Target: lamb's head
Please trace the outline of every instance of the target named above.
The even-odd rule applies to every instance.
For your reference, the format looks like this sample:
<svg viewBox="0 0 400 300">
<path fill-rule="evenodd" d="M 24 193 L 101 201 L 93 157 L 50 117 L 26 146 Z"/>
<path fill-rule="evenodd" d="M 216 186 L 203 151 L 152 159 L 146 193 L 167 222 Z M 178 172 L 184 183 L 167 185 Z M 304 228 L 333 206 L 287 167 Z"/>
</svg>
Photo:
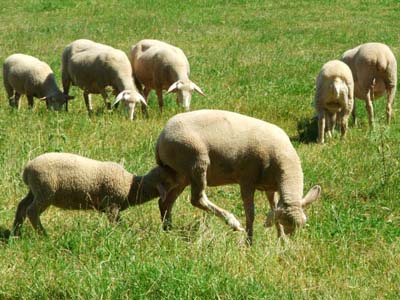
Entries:
<svg viewBox="0 0 400 300">
<path fill-rule="evenodd" d="M 294 234 L 295 230 L 304 226 L 307 220 L 307 218 L 303 210 L 303 208 L 307 206 L 313 202 L 317 200 L 320 195 L 321 191 L 321 187 L 317 185 L 310 189 L 310 190 L 304 198 L 298 203 L 288 206 L 289 205 L 284 205 L 281 201 L 278 203 L 276 208 L 268 213 L 265 225 L 266 227 L 270 227 L 275 224 L 277 228 L 278 232 L 278 237 L 281 237 L 283 235 L 290 235 Z"/>
<path fill-rule="evenodd" d="M 189 110 L 190 108 L 190 104 L 193 91 L 195 91 L 200 94 L 200 95 L 205 96 L 205 95 L 201 89 L 194 83 L 188 79 L 186 80 L 179 80 L 172 84 L 169 88 L 167 92 L 167 93 L 171 93 L 175 92 L 177 95 L 177 100 L 178 105 L 181 105 L 185 110 Z"/>
<path fill-rule="evenodd" d="M 136 91 L 129 90 L 125 90 L 121 92 L 120 92 L 115 99 L 114 104 L 113 102 L 113 107 L 116 106 L 121 100 L 124 104 L 125 108 L 129 115 L 131 122 L 134 118 L 134 116 L 136 104 L 141 102 L 143 106 L 144 105 L 147 106 L 147 104 L 145 100 L 141 94 Z"/>
<path fill-rule="evenodd" d="M 65 94 L 60 91 L 56 93 L 39 99 L 45 101 L 46 101 L 47 108 L 57 111 L 61 110 L 62 106 L 67 103 L 67 101 L 74 99 L 74 97 Z"/>
</svg>

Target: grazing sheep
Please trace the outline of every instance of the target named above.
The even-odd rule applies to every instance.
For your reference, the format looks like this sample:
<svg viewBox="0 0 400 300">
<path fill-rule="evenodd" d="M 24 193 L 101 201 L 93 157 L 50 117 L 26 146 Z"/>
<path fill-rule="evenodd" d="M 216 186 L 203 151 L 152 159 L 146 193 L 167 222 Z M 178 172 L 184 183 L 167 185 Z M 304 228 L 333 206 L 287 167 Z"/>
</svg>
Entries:
<svg viewBox="0 0 400 300">
<path fill-rule="evenodd" d="M 246 217 L 246 230 L 251 243 L 253 232 L 254 210 L 254 196 L 255 190 L 266 191 L 272 211 L 269 217 L 269 226 L 275 223 L 278 230 L 278 236 L 293 233 L 295 229 L 305 224 L 306 220 L 302 207 L 316 200 L 320 193 L 321 188 L 315 185 L 303 199 L 303 174 L 300 160 L 288 137 L 283 130 L 272 124 L 253 118 L 228 111 L 212 110 L 200 110 L 196 111 L 178 114 L 169 120 L 158 138 L 156 149 L 156 157 L 158 165 L 170 168 L 175 172 L 176 185 L 164 193 L 159 202 L 161 217 L 166 229 L 171 223 L 171 211 L 175 200 L 187 185 L 191 184 L 191 202 L 194 206 L 213 213 L 222 218 L 234 229 L 239 231 L 243 230 L 239 222 L 232 214 L 209 201 L 205 192 L 206 186 L 215 186 L 239 183 Z M 274 192 L 278 192 L 280 196 L 279 202 L 275 203 Z"/>
<path fill-rule="evenodd" d="M 193 90 L 204 96 L 203 91 L 194 83 L 189 79 L 190 71 L 189 63 L 185 55 L 182 50 L 169 44 L 157 40 L 145 39 L 132 46 L 130 53 L 130 59 L 135 80 L 136 86 L 141 90 L 143 84 L 144 88 L 143 93 L 147 103 L 149 93 L 153 88 L 157 94 L 160 112 L 162 112 L 163 106 L 163 96 L 162 91 L 166 89 L 168 93 L 176 92 L 177 96 L 177 103 L 181 105 L 185 110 L 189 110 Z"/>
<path fill-rule="evenodd" d="M 159 190 L 167 189 L 173 178 L 169 179 L 168 170 L 160 167 L 156 167 L 143 177 L 134 175 L 128 172 L 119 164 L 112 162 L 103 162 L 68 153 L 46 153 L 35 158 L 26 165 L 23 172 L 23 179 L 29 190 L 28 194 L 20 202 L 17 209 L 13 229 L 14 235 L 19 236 L 24 219 L 28 216 L 34 228 L 39 232 L 46 234 L 40 220 L 40 214 L 51 205 L 66 209 L 95 209 L 106 213 L 111 222 L 119 220 L 119 212 L 133 205 L 141 204 L 159 196 Z"/>
<path fill-rule="evenodd" d="M 131 65 L 127 56 L 123 51 L 101 44 L 89 40 L 81 39 L 73 42 L 66 47 L 62 55 L 62 80 L 64 93 L 68 94 L 71 83 L 80 87 L 83 91 L 86 106 L 89 113 L 93 111 L 90 96 L 90 94 L 101 94 L 108 109 L 111 109 L 111 105 L 107 99 L 106 87 L 110 85 L 117 96 L 114 103 L 116 106 L 121 99 L 125 104 L 127 111 L 128 109 L 130 119 L 133 120 L 136 103 L 141 102 L 146 105 L 144 98 L 137 90 L 133 82 Z"/>
<path fill-rule="evenodd" d="M 327 133 L 331 138 L 331 133 L 336 121 L 336 117 L 338 117 L 338 123 L 340 124 L 342 137 L 345 136 L 347 129 L 349 116 L 353 108 L 353 104 L 354 84 L 351 70 L 346 64 L 338 60 L 333 60 L 324 64 L 317 78 L 316 87 L 316 92 L 314 100 L 314 105 L 318 115 L 318 127 L 319 131 L 318 140 L 320 143 L 324 143 L 325 123 L 326 120 Z"/>
<path fill-rule="evenodd" d="M 34 57 L 23 54 L 13 54 L 6 58 L 3 65 L 3 80 L 5 89 L 7 93 L 10 105 L 15 107 L 20 108 L 20 97 L 25 94 L 27 96 L 29 107 L 32 108 L 34 102 L 32 97 L 35 97 L 46 101 L 47 107 L 56 110 L 60 110 L 63 104 L 73 98 L 62 93 L 57 85 L 54 74 L 48 64 Z"/>
<path fill-rule="evenodd" d="M 346 63 L 350 68 L 352 72 L 354 80 L 354 89 L 355 97 L 366 101 L 366 107 L 368 114 L 370 127 L 373 127 L 374 116 L 372 102 L 377 98 L 382 96 L 387 92 L 387 100 L 386 111 L 387 123 L 390 124 L 392 105 L 395 96 L 397 83 L 397 63 L 394 55 L 388 46 L 380 43 L 367 43 L 358 46 L 345 52 L 342 57 L 342 61 Z M 355 106 L 354 104 L 353 115 L 354 121 L 356 117 Z"/>
</svg>

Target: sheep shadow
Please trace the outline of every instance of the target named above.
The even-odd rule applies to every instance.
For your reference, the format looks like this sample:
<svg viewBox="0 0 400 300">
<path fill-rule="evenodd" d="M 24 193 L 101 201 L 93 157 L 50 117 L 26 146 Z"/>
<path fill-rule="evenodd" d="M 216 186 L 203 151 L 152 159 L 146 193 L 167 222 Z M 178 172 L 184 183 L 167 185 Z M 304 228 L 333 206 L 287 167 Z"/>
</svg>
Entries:
<svg viewBox="0 0 400 300">
<path fill-rule="evenodd" d="M 318 135 L 318 120 L 317 116 L 312 118 L 304 118 L 299 121 L 297 125 L 297 130 L 298 134 L 297 137 L 293 138 L 293 140 L 298 141 L 298 142 L 307 144 L 312 143 L 316 143 Z"/>
</svg>

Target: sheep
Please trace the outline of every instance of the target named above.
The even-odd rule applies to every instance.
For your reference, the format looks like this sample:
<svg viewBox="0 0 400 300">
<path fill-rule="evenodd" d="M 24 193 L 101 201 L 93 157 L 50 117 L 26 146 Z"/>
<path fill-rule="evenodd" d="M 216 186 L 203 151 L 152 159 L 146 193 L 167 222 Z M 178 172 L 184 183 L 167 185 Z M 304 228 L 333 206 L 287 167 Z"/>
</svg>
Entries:
<svg viewBox="0 0 400 300">
<path fill-rule="evenodd" d="M 111 105 L 107 99 L 106 87 L 111 86 L 116 96 L 113 106 L 117 106 L 120 101 L 123 101 L 129 113 L 130 120 L 133 120 L 136 103 L 141 102 L 146 105 L 144 98 L 138 91 L 133 82 L 132 71 L 128 57 L 123 51 L 98 43 L 84 39 L 79 39 L 68 45 L 64 50 L 62 56 L 62 81 L 64 93 L 69 94 L 69 90 L 71 83 L 80 87 L 83 91 L 86 106 L 90 115 L 93 111 L 91 101 L 90 94 L 101 94 L 108 109 L 111 109 Z"/>
<path fill-rule="evenodd" d="M 397 84 L 397 64 L 395 56 L 387 45 L 379 43 L 367 43 L 358 46 L 345 52 L 342 56 L 341 60 L 349 66 L 352 72 L 354 80 L 354 89 L 355 97 L 366 101 L 366 109 L 367 109 L 370 127 L 374 127 L 374 115 L 372 103 L 376 98 L 383 96 L 386 91 L 387 97 L 386 114 L 387 124 L 390 124 L 392 105 L 395 96 Z M 356 109 L 354 104 L 353 115 L 354 121 L 356 124 Z"/>
<path fill-rule="evenodd" d="M 74 97 L 63 94 L 57 85 L 53 71 L 48 64 L 32 56 L 18 53 L 8 56 L 5 60 L 3 66 L 3 81 L 6 92 L 8 96 L 10 106 L 20 109 L 20 99 L 21 95 L 26 95 L 28 100 L 29 107 L 32 108 L 34 103 L 33 98 L 35 97 L 46 101 L 47 107 L 56 110 L 60 110 L 63 104 Z"/>
<path fill-rule="evenodd" d="M 325 121 L 326 120 L 327 133 L 330 138 L 331 136 L 331 132 L 335 123 L 337 115 L 341 129 L 341 136 L 344 137 L 347 130 L 349 116 L 353 108 L 354 98 L 353 100 L 354 89 L 354 85 L 352 73 L 349 67 L 344 63 L 338 60 L 333 60 L 324 64 L 317 78 L 316 85 L 316 92 L 314 100 L 314 105 L 318 115 L 318 140 L 320 143 L 324 143 Z"/>
<path fill-rule="evenodd" d="M 318 185 L 313 187 L 303 199 L 303 174 L 299 157 L 285 132 L 275 125 L 237 113 L 219 110 L 199 110 L 175 115 L 167 122 L 158 139 L 156 146 L 156 159 L 158 165 L 169 169 L 174 173 L 175 183 L 170 185 L 170 189 L 165 191 L 159 201 L 159 207 L 164 229 L 168 229 L 171 225 L 171 213 L 174 202 L 187 185 L 191 184 L 191 205 L 215 214 L 223 219 L 235 230 L 240 231 L 244 230 L 234 215 L 212 203 L 207 197 L 205 192 L 206 186 L 217 186 L 235 183 L 239 184 L 246 217 L 246 230 L 248 239 L 251 244 L 253 233 L 254 209 L 254 196 L 255 190 L 266 191 L 272 212 L 269 217 L 268 227 L 275 223 L 278 230 L 278 237 L 291 234 L 298 228 L 306 223 L 306 217 L 302 208 L 314 201 L 319 197 L 321 189 Z M 275 191 L 280 195 L 279 202 L 275 203 Z"/>
<path fill-rule="evenodd" d="M 162 91 L 167 89 L 167 93 L 175 92 L 177 95 L 177 104 L 182 106 L 185 110 L 189 110 L 193 90 L 197 92 L 201 95 L 205 96 L 201 88 L 194 83 L 189 79 L 190 71 L 189 63 L 184 53 L 181 49 L 161 41 L 148 39 L 144 39 L 131 47 L 130 56 L 130 60 L 132 67 L 135 83 L 139 90 L 143 89 L 142 84 L 144 87 L 143 94 L 147 103 L 150 90 L 155 89 L 158 99 L 159 109 L 161 113 L 163 109 L 163 96 Z"/>
<path fill-rule="evenodd" d="M 128 172 L 119 164 L 112 162 L 103 162 L 68 153 L 45 153 L 28 162 L 23 171 L 23 180 L 29 189 L 28 194 L 19 202 L 12 230 L 14 236 L 19 236 L 22 225 L 27 215 L 36 231 L 46 235 L 46 232 L 41 223 L 40 218 L 41 213 L 51 205 L 61 208 L 81 210 L 94 209 L 105 213 L 111 222 L 116 222 L 120 220 L 120 211 L 125 210 L 128 206 L 141 204 L 159 196 L 159 190 L 168 189 L 169 182 L 173 182 L 174 178 L 169 176 L 166 168 L 155 167 L 144 176 L 137 176 Z"/>
</svg>

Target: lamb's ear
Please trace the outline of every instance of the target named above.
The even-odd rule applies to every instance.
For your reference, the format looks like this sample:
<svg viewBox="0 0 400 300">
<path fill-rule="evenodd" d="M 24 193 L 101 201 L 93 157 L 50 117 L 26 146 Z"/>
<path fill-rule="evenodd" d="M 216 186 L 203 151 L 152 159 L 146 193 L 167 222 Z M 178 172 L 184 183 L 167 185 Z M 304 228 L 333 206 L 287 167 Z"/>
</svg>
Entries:
<svg viewBox="0 0 400 300">
<path fill-rule="evenodd" d="M 167 195 L 167 191 L 164 186 L 160 183 L 159 185 L 158 183 L 156 187 L 160 195 L 161 201 L 164 202 L 165 202 Z"/>
<path fill-rule="evenodd" d="M 182 83 L 178 80 L 169 87 L 167 93 L 170 93 L 175 92 L 181 87 Z"/>
<path fill-rule="evenodd" d="M 138 103 L 139 101 L 147 107 L 148 106 L 144 98 L 141 94 L 138 93 L 138 99 L 139 99 Z"/>
<path fill-rule="evenodd" d="M 193 89 L 198 93 L 203 96 L 205 96 L 204 92 L 202 91 L 200 87 L 195 84 L 196 83 L 191 82 L 190 85 L 191 83 L 191 88 Z"/>
<path fill-rule="evenodd" d="M 318 185 L 317 185 L 310 189 L 310 190 L 303 199 L 302 202 L 302 206 L 304 207 L 310 204 L 318 199 L 320 195 L 321 191 L 321 187 Z"/>
</svg>

